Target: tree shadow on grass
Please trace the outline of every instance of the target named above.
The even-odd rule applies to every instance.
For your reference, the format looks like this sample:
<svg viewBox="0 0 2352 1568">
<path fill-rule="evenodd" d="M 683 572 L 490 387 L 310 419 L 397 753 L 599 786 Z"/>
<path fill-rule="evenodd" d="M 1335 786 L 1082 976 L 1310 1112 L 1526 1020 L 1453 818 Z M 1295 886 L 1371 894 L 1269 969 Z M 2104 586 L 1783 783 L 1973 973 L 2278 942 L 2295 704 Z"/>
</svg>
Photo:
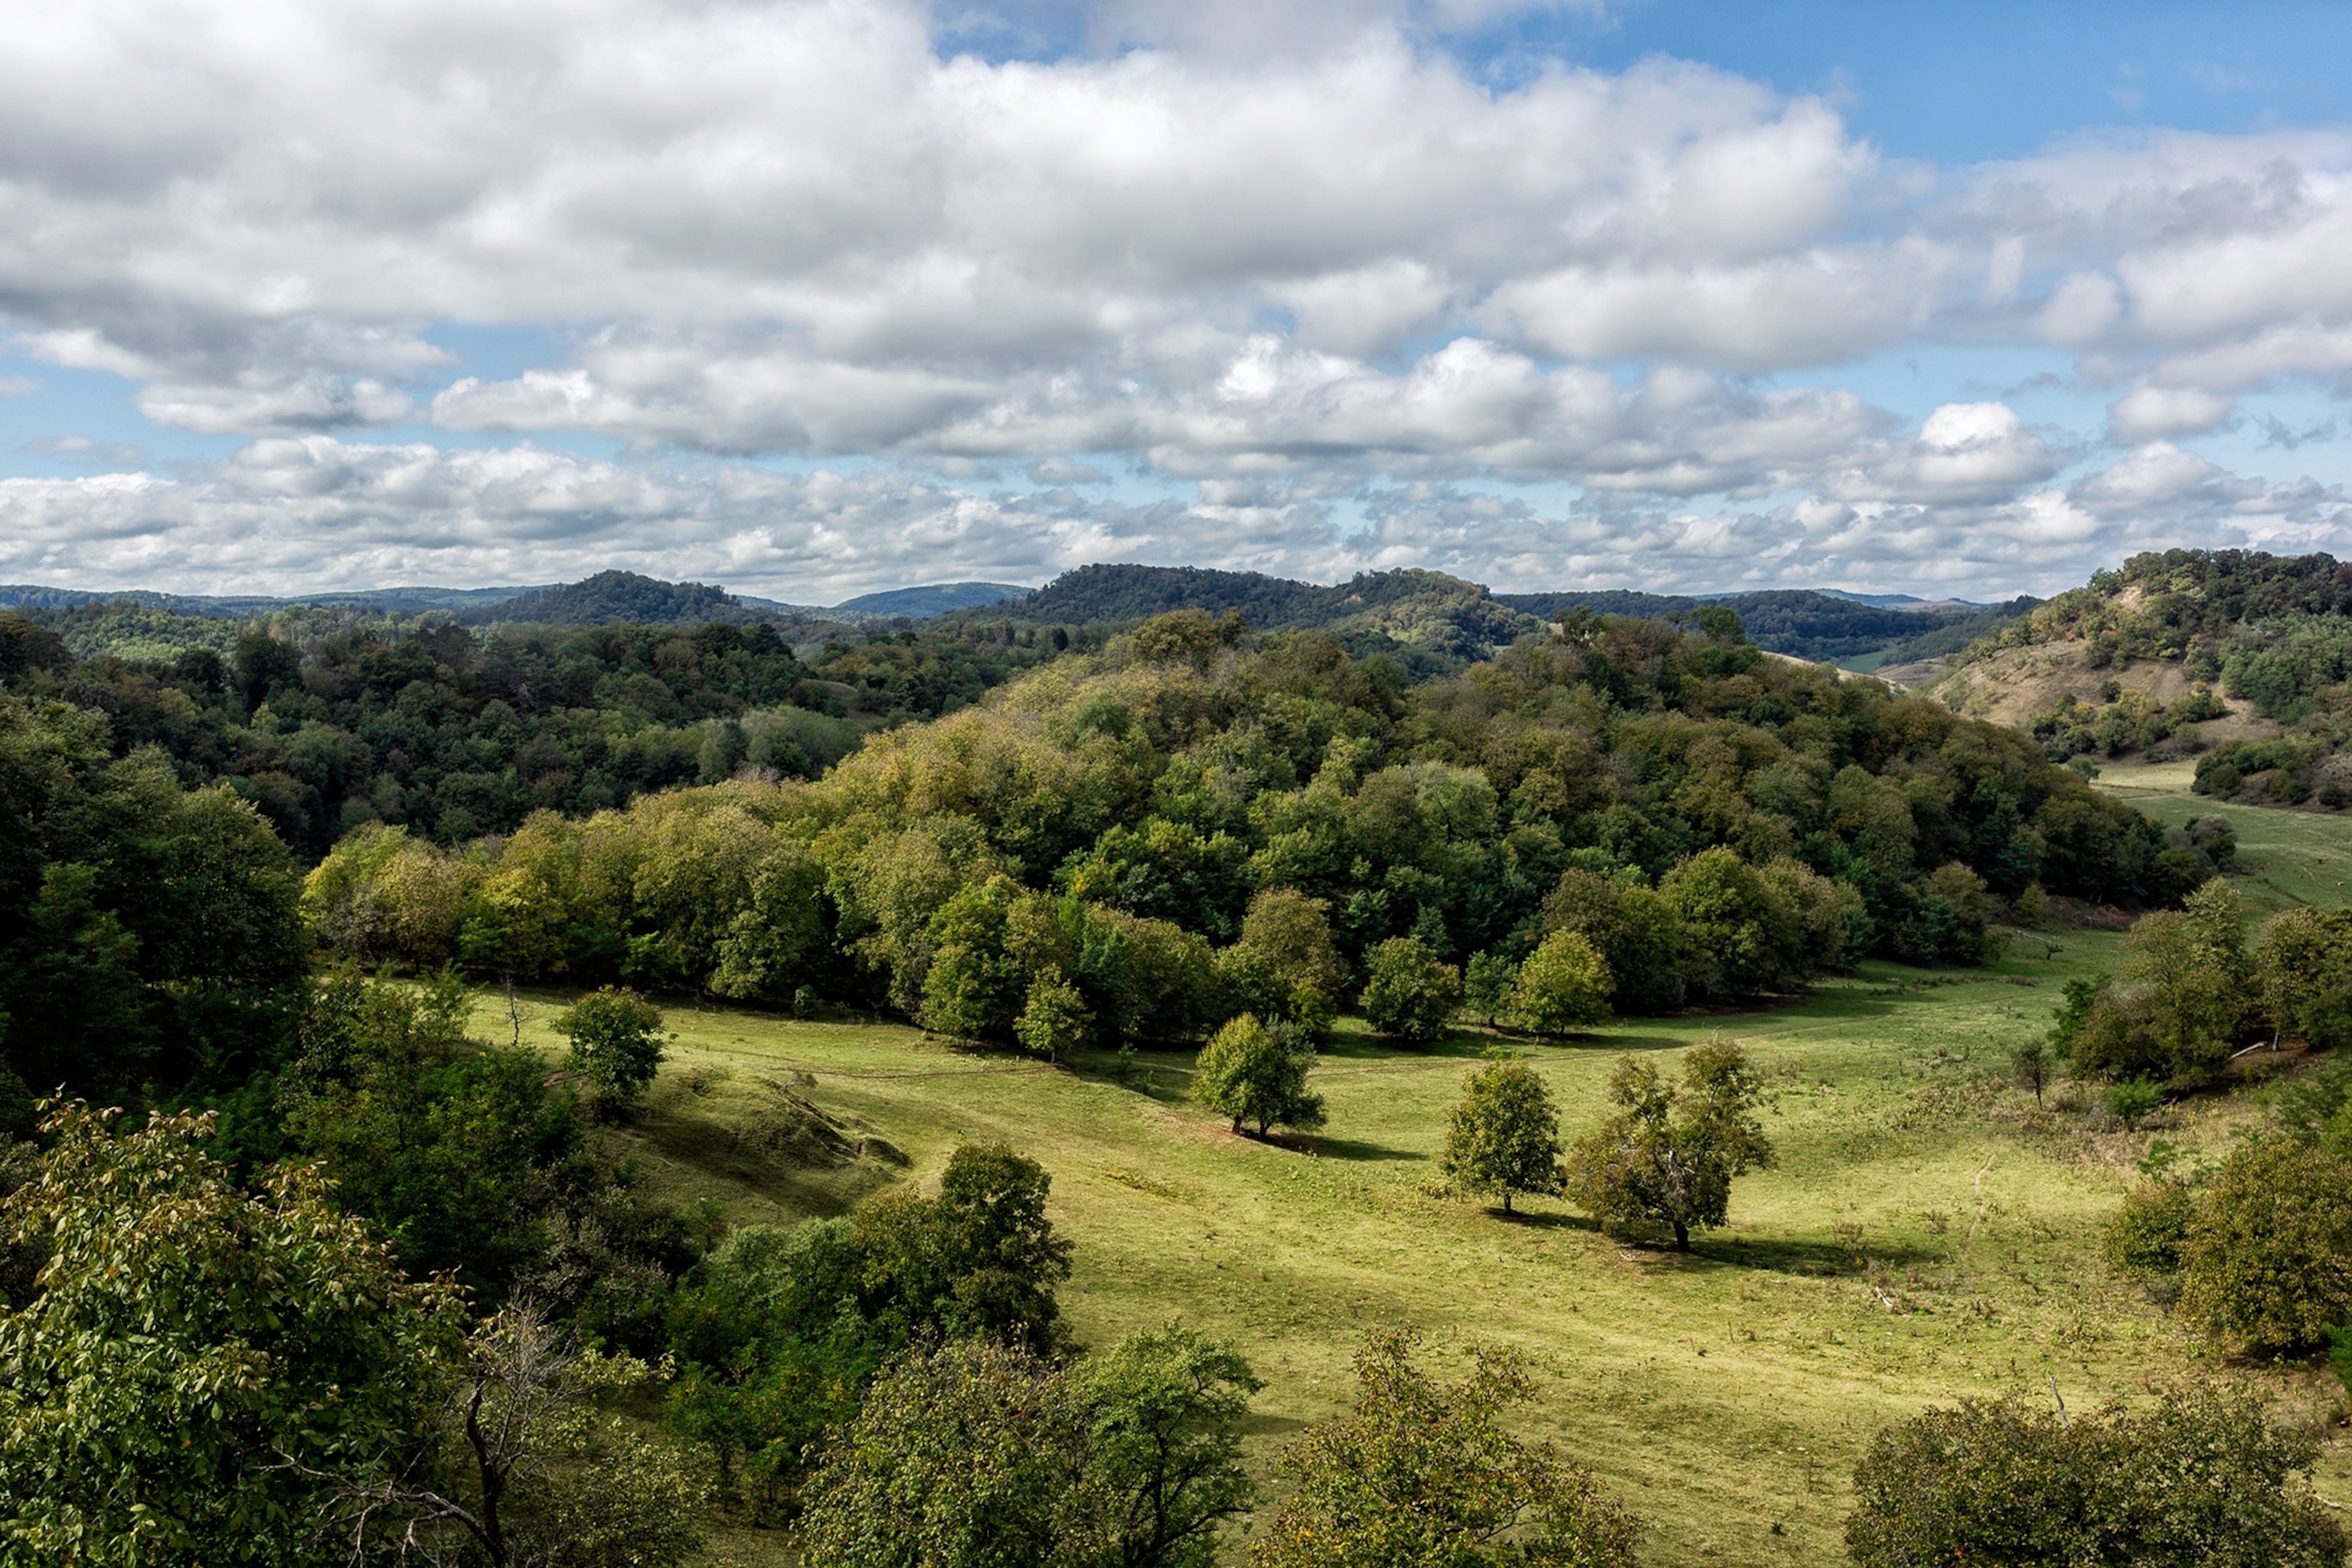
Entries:
<svg viewBox="0 0 2352 1568">
<path fill-rule="evenodd" d="M 1754 1239 L 1719 1235 L 1695 1238 L 1691 1257 L 1716 1263 L 1775 1273 L 1822 1278 L 1864 1273 L 1872 1260 L 1885 1267 L 1902 1268 L 1945 1261 L 1945 1252 L 1874 1238 L 1859 1247 L 1837 1241 L 1811 1241 L 1789 1238 Z"/>
<path fill-rule="evenodd" d="M 1324 1157 L 1356 1162 L 1406 1162 L 1425 1160 L 1428 1155 L 1416 1152 L 1387 1147 L 1358 1140 L 1276 1133 L 1265 1141 L 1287 1148 Z"/>
</svg>

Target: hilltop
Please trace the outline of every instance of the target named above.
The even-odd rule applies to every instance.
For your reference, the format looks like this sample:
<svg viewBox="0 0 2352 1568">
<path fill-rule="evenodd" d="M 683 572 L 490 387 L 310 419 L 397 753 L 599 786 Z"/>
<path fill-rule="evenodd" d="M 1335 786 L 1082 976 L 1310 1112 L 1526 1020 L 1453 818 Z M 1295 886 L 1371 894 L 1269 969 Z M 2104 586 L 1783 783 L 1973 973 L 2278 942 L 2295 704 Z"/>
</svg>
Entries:
<svg viewBox="0 0 2352 1568">
<path fill-rule="evenodd" d="M 2324 553 L 2285 558 L 2255 552 L 2175 550 L 2140 554 L 1994 629 L 1949 658 L 1887 668 L 1880 672 L 1963 713 L 2026 729 L 2055 754 L 2165 762 L 2196 757 L 2200 788 L 2273 804 L 2352 804 L 2352 757 L 2337 758 L 2352 731 L 2352 568 Z"/>
</svg>

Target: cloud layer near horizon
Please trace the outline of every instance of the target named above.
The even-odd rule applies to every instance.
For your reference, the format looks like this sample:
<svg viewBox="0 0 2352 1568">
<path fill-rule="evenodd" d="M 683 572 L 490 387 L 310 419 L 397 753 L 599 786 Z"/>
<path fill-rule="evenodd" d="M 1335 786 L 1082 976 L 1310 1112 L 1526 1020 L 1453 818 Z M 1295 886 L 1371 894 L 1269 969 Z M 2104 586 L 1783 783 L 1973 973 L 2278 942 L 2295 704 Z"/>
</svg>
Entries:
<svg viewBox="0 0 2352 1568">
<path fill-rule="evenodd" d="M 2177 446 L 2239 418 L 2239 397 L 2287 384 L 2344 395 L 2352 355 L 2352 138 L 2333 131 L 2082 142 L 2015 162 L 1938 170 L 1885 159 L 1822 103 L 1670 60 L 1612 76 L 1555 66 L 1498 89 L 1423 36 L 1474 15 L 1308 5 L 1275 31 L 1191 8 L 1101 10 L 1100 37 L 1146 46 L 1035 62 L 943 56 L 926 11 L 886 4 L 435 3 L 382 8 L 103 1 L 35 11 L 0 59 L 0 310 L 35 361 L 125 375 L 154 425 L 252 440 L 228 458 L 177 470 L 0 481 L 0 575 L 275 584 L 544 579 L 614 563 L 803 598 L 958 574 L 1036 580 L 1085 559 L 1172 559 L 1332 577 L 1367 565 L 1426 564 L 1515 583 L 2050 584 L 2152 542 L 2329 547 L 2346 532 L 2334 489 L 2229 474 Z M 1841 364 L 1917 344 L 2014 344 L 2054 354 L 2112 405 L 2099 429 L 2037 428 L 1994 397 L 1958 396 L 1912 426 L 1837 383 Z M 548 362 L 497 376 L 462 374 L 432 332 L 452 323 L 546 331 Z M 620 443 L 613 458 L 580 458 L 548 442 Z"/>
</svg>

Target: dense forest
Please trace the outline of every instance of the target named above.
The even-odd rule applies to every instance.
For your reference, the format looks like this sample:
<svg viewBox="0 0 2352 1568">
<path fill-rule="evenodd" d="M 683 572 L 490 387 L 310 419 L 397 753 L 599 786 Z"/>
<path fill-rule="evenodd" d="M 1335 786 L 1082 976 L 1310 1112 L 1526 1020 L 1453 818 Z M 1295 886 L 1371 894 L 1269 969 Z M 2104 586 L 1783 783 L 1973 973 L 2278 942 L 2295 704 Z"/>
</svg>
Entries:
<svg viewBox="0 0 2352 1568">
<path fill-rule="evenodd" d="M 0 681 L 27 698 L 57 700 L 106 716 L 108 742 L 120 754 L 154 746 L 188 784 L 219 780 L 258 806 L 299 856 L 312 859 L 355 826 L 382 821 L 444 844 L 515 828 L 535 809 L 586 814 L 659 788 L 731 777 L 744 766 L 811 776 L 855 747 L 866 729 L 952 712 L 1055 649 L 1052 638 L 991 624 L 934 632 L 846 630 L 800 657 L 769 626 L 502 627 L 478 637 L 446 619 L 391 622 L 339 612 L 289 612 L 259 629 L 143 610 L 95 605 L 40 616 L 0 616 Z M 159 658 L 73 657 L 72 644 L 86 639 L 147 646 Z"/>
</svg>

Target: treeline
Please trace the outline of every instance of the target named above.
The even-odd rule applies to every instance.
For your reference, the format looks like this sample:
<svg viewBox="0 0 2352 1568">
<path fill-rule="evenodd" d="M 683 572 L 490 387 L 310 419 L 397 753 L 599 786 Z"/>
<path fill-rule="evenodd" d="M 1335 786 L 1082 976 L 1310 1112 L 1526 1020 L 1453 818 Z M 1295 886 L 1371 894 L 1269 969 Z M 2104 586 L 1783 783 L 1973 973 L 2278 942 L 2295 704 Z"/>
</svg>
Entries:
<svg viewBox="0 0 2352 1568">
<path fill-rule="evenodd" d="M 1795 988 L 1830 967 L 1875 953 L 1930 963 L 1979 963 L 2018 906 L 2033 914 L 2045 892 L 2138 903 L 2171 901 L 2211 874 L 2212 856 L 2053 765 L 2028 739 L 1828 671 L 1767 660 L 1719 608 L 1696 627 L 1583 617 L 1461 674 L 1408 688 L 1383 658 L 1356 659 L 1318 632 L 1248 637 L 1237 619 L 1180 612 L 1023 678 L 984 707 L 875 737 L 819 782 L 744 780 L 665 795 L 579 821 L 543 812 L 511 834 L 454 851 L 387 826 L 356 831 L 311 875 L 307 898 L 317 930 L 354 958 L 688 987 L 772 1004 L 801 994 L 893 1006 L 957 1034 L 1011 1038 L 1031 1003 L 1070 989 L 1097 1038 L 1198 1039 L 1240 1010 L 1304 1019 L 1355 999 L 1386 943 L 1467 978 L 1523 965 L 1554 932 L 1574 931 L 1600 956 L 1604 993 L 1628 1013 Z"/>
<path fill-rule="evenodd" d="M 856 746 L 868 730 L 954 711 L 1057 649 L 1051 634 L 1017 633 L 1008 625 L 918 632 L 847 633 L 799 658 L 769 626 L 509 627 L 477 636 L 439 618 L 394 624 L 339 614 L 290 616 L 260 631 L 192 622 L 194 645 L 156 658 L 75 658 L 56 631 L 34 618 L 0 615 L 0 683 L 30 700 L 57 700 L 106 716 L 108 742 L 120 754 L 156 747 L 185 784 L 224 783 L 259 808 L 298 855 L 313 859 L 355 826 L 382 822 L 446 845 L 512 830 L 538 809 L 585 816 L 653 791 L 731 777 L 745 767 L 813 777 Z M 121 611 L 151 643 L 160 611 Z"/>
</svg>

